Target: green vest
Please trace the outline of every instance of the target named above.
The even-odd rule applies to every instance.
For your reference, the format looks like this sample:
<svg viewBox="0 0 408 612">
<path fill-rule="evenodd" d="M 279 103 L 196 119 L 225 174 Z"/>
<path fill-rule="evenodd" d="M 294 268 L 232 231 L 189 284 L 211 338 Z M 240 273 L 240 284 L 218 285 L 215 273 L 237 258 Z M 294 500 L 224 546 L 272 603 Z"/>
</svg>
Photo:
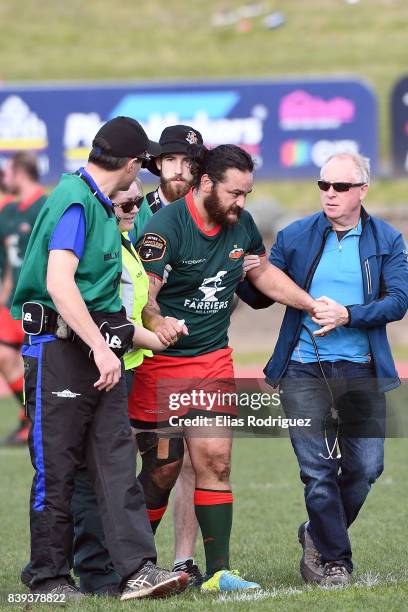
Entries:
<svg viewBox="0 0 408 612">
<path fill-rule="evenodd" d="M 77 175 L 65 174 L 39 213 L 29 241 L 15 294 L 11 312 L 14 318 L 21 319 L 21 308 L 25 301 L 37 301 L 55 310 L 55 306 L 46 288 L 46 277 L 49 251 L 48 246 L 55 227 L 65 211 L 73 204 L 81 204 L 84 209 L 86 224 L 85 246 L 75 274 L 75 281 L 89 311 L 116 312 L 122 307 L 118 289 L 122 264 L 120 235 L 115 217 L 109 215 L 103 206 L 93 194 L 85 182 Z"/>
<path fill-rule="evenodd" d="M 126 246 L 122 243 L 122 272 L 120 288 L 122 303 L 126 310 L 127 316 L 137 325 L 143 326 L 141 314 L 143 308 L 147 302 L 148 298 L 149 281 L 139 257 L 130 242 L 126 240 L 125 234 L 123 234 Z M 145 356 L 151 357 L 154 353 L 147 349 L 140 348 L 126 353 L 124 357 L 125 368 L 126 370 L 134 368 L 141 364 Z"/>
</svg>

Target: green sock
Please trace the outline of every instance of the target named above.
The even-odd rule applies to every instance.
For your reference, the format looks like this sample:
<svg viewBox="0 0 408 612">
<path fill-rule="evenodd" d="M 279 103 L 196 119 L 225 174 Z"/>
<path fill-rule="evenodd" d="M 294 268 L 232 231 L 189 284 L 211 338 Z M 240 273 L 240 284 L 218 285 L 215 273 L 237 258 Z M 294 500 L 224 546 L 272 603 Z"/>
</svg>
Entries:
<svg viewBox="0 0 408 612">
<path fill-rule="evenodd" d="M 20 407 L 24 405 L 24 394 L 23 390 L 13 390 L 13 393 Z"/>
<path fill-rule="evenodd" d="M 206 560 L 206 572 L 207 578 L 222 569 L 229 569 L 229 544 L 232 525 L 232 503 L 233 499 L 231 490 L 221 491 L 202 489 L 196 489 L 194 498 L 195 502 L 195 510 L 197 518 L 202 534 Z"/>
<path fill-rule="evenodd" d="M 166 505 L 159 508 L 146 508 L 152 530 L 154 535 L 155 534 L 158 527 L 167 508 L 167 503 Z"/>
</svg>

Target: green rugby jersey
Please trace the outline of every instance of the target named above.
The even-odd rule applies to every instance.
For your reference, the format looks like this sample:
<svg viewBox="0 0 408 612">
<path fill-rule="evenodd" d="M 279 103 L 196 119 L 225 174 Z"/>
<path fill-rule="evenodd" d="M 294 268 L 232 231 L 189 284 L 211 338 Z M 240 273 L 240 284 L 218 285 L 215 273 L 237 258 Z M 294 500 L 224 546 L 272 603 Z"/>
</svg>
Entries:
<svg viewBox="0 0 408 612">
<path fill-rule="evenodd" d="M 46 200 L 46 196 L 42 187 L 39 187 L 29 199 L 19 202 L 14 202 L 5 208 L 2 220 L 2 226 L 1 233 L 13 279 L 13 287 L 16 287 L 23 262 L 28 243 L 37 217 Z M 13 291 L 9 299 L 8 307 L 11 307 L 13 296 Z"/>
<path fill-rule="evenodd" d="M 6 227 L 8 224 L 8 216 L 7 207 L 14 201 L 13 197 L 7 195 L 0 199 L 0 282 L 3 280 L 7 263 L 7 253 L 5 243 L 5 235 Z"/>
<path fill-rule="evenodd" d="M 165 350 L 161 354 L 172 356 L 196 356 L 228 346 L 228 331 L 235 290 L 242 277 L 244 255 L 248 253 L 264 255 L 265 249 L 259 232 L 250 214 L 243 210 L 238 223 L 227 227 L 222 227 L 216 232 L 203 232 L 191 214 L 197 215 L 191 191 L 187 196 L 158 211 L 147 224 L 138 242 L 139 255 L 148 274 L 155 275 L 162 279 L 165 275 L 165 269 L 170 272 L 158 295 L 158 301 L 163 315 L 185 320 L 190 335 L 181 337 L 176 345 Z"/>
</svg>

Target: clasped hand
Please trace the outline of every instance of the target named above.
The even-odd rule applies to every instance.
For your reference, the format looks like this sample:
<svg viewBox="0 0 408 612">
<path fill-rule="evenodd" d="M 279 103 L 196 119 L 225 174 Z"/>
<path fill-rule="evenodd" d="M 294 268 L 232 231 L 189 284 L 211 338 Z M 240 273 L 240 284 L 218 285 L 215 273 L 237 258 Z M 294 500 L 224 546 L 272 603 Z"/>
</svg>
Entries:
<svg viewBox="0 0 408 612">
<path fill-rule="evenodd" d="M 309 313 L 311 316 L 313 322 L 321 326 L 320 328 L 314 332 L 314 336 L 323 336 L 336 328 L 347 324 L 349 320 L 349 314 L 347 308 L 329 297 L 321 296 L 313 302 Z"/>
<path fill-rule="evenodd" d="M 184 335 L 188 335 L 188 329 L 186 325 L 181 321 L 173 317 L 166 317 L 161 319 L 160 323 L 153 330 L 161 342 L 166 345 L 172 345 L 176 343 L 180 337 Z"/>
</svg>

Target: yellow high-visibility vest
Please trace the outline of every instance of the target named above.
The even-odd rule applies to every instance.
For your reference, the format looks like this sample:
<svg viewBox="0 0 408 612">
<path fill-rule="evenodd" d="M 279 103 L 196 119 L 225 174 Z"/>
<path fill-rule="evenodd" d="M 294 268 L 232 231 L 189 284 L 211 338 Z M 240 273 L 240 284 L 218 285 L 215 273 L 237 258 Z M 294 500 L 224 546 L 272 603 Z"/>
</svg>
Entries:
<svg viewBox="0 0 408 612">
<path fill-rule="evenodd" d="M 123 234 L 127 247 L 122 244 L 122 272 L 120 286 L 120 292 L 122 303 L 126 310 L 127 317 L 137 325 L 143 326 L 141 314 L 143 308 L 148 300 L 149 281 L 140 259 L 132 244 L 128 241 L 125 234 Z M 141 364 L 145 356 L 151 357 L 153 354 L 151 350 L 140 348 L 126 353 L 124 357 L 125 370 L 135 368 Z"/>
</svg>

